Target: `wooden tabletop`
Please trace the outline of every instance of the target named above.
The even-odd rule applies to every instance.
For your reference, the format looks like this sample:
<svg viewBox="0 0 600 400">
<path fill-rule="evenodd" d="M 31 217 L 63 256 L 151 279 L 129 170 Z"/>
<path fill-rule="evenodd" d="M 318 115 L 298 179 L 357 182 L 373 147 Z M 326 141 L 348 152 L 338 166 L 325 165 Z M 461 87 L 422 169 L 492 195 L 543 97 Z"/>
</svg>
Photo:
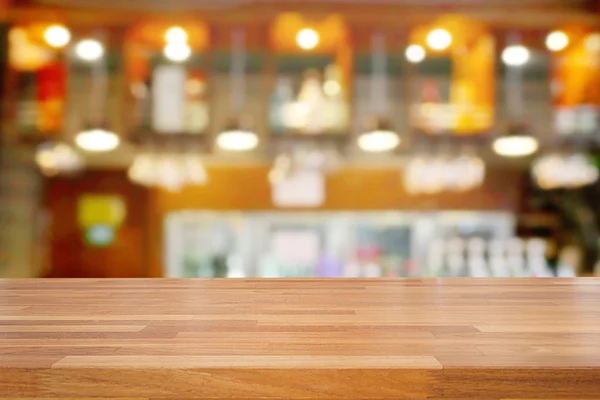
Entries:
<svg viewBox="0 0 600 400">
<path fill-rule="evenodd" d="M 205 399 L 501 399 L 600 399 L 600 279 L 517 279 L 316 280 L 222 280 L 0 280 L 0 399 L 45 398 L 146 400 Z"/>
</svg>

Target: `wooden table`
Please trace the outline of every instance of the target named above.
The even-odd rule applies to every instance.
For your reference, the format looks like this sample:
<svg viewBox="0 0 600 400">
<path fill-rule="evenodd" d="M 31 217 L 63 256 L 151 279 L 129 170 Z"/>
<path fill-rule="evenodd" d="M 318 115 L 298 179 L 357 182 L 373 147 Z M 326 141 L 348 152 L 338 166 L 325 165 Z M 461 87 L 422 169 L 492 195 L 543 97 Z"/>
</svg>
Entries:
<svg viewBox="0 0 600 400">
<path fill-rule="evenodd" d="M 355 280 L 224 280 L 0 280 L 0 398 L 143 399 L 445 399 L 600 399 L 600 279 L 495 280 L 477 279 Z"/>
</svg>

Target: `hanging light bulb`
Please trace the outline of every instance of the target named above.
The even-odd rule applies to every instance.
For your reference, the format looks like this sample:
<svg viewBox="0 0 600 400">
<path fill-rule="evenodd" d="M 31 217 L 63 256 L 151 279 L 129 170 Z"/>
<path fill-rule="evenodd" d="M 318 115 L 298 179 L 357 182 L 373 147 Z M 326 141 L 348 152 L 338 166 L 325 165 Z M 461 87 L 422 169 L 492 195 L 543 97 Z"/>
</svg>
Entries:
<svg viewBox="0 0 600 400">
<path fill-rule="evenodd" d="M 187 60 L 191 57 L 192 51 L 190 47 L 187 43 L 183 42 L 171 42 L 166 45 L 164 49 L 164 54 L 166 58 L 172 61 L 177 62 L 183 62 Z"/>
<path fill-rule="evenodd" d="M 502 53 L 501 58 L 505 65 L 510 66 L 516 67 L 525 65 L 529 61 L 530 57 L 530 51 L 525 46 L 519 45 L 512 45 L 505 48 Z"/>
<path fill-rule="evenodd" d="M 549 33 L 546 39 L 546 45 L 549 50 L 555 52 L 561 51 L 567 47 L 569 43 L 569 38 L 567 34 L 561 31 L 554 31 Z"/>
<path fill-rule="evenodd" d="M 320 40 L 320 36 L 319 36 L 318 32 L 311 28 L 304 28 L 297 33 L 296 38 L 297 45 L 301 48 L 305 50 L 311 50 L 315 48 L 319 44 Z"/>
<path fill-rule="evenodd" d="M 75 52 L 78 58 L 85 61 L 91 62 L 96 61 L 102 58 L 104 54 L 104 49 L 103 45 L 99 41 L 92 39 L 86 39 L 81 41 L 77 44 L 75 48 Z"/>
<path fill-rule="evenodd" d="M 96 128 L 83 131 L 76 135 L 75 140 L 77 146 L 86 151 L 93 152 L 107 152 L 116 149 L 120 143 L 120 138 L 116 133 L 100 128 Z"/>
<path fill-rule="evenodd" d="M 453 40 L 452 35 L 448 31 L 444 29 L 439 28 L 435 29 L 428 34 L 426 40 L 427 44 L 430 48 L 434 50 L 441 51 L 447 49 L 451 45 Z"/>
<path fill-rule="evenodd" d="M 371 121 L 372 128 L 360 135 L 357 142 L 360 149 L 367 152 L 384 152 L 393 150 L 399 145 L 401 141 L 399 136 L 391 127 L 387 120 L 380 118 L 376 118 Z"/>
<path fill-rule="evenodd" d="M 407 60 L 412 63 L 418 63 L 422 62 L 425 58 L 426 56 L 426 52 L 424 48 L 422 46 L 418 45 L 411 45 L 406 48 L 405 55 Z"/>
<path fill-rule="evenodd" d="M 530 155 L 536 152 L 539 146 L 538 142 L 534 137 L 526 135 L 516 135 L 512 136 L 506 136 L 495 139 L 493 143 L 493 149 L 496 154 L 506 157 L 521 157 Z"/>
<path fill-rule="evenodd" d="M 50 46 L 54 48 L 62 48 L 66 46 L 70 42 L 71 38 L 71 34 L 69 30 L 65 26 L 56 24 L 48 27 L 44 32 L 44 39 L 46 43 Z"/>
<path fill-rule="evenodd" d="M 186 43 L 188 40 L 188 35 L 186 31 L 181 27 L 177 26 L 175 26 L 168 29 L 165 34 L 165 41 L 168 43 Z"/>
</svg>

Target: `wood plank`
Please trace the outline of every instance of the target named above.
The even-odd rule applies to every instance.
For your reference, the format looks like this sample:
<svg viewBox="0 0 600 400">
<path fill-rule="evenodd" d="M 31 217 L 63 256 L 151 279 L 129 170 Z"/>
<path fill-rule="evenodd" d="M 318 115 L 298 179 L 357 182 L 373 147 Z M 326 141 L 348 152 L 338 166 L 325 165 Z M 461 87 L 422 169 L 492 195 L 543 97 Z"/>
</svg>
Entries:
<svg viewBox="0 0 600 400">
<path fill-rule="evenodd" d="M 0 393 L 5 399 L 36 398 L 86 398 L 131 400 L 238 399 L 447 399 L 511 400 L 540 398 L 563 399 L 600 399 L 600 279 L 514 279 L 321 280 L 317 279 L 281 280 L 136 280 L 0 280 L 0 372 Z"/>
</svg>

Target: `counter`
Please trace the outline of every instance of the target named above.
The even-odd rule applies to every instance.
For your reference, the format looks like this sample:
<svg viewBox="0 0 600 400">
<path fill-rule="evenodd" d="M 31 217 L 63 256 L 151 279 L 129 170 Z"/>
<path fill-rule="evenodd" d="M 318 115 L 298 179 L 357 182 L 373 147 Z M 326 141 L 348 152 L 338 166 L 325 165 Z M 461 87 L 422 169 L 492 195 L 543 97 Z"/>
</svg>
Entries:
<svg viewBox="0 0 600 400">
<path fill-rule="evenodd" d="M 97 280 L 0 280 L 0 398 L 77 398 L 154 400 L 197 399 L 492 399 L 600 399 L 600 279 L 536 279 L 297 280 L 259 280 L 237 279 L 207 280 Z"/>
</svg>

